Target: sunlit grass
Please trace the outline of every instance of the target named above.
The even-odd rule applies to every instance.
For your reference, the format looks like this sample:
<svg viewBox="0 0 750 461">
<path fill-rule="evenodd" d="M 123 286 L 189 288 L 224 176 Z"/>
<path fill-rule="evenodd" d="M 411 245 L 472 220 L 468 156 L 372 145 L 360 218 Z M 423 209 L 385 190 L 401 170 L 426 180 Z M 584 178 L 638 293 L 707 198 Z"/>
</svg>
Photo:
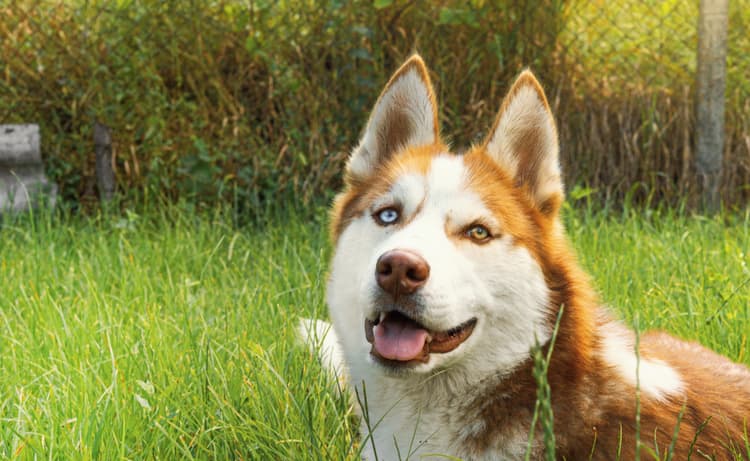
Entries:
<svg viewBox="0 0 750 461">
<path fill-rule="evenodd" d="M 6 218 L 0 231 L 0 458 L 110 459 L 358 459 L 357 424 L 310 353 L 295 343 L 294 328 L 299 315 L 325 318 L 324 284 L 330 250 L 327 240 L 324 208 L 305 214 L 285 212 L 242 228 L 234 224 L 231 213 L 197 213 L 173 206 L 162 211 L 113 217 L 61 217 Z M 630 323 L 636 311 L 644 328 L 661 328 L 701 342 L 737 360 L 750 364 L 747 339 L 750 328 L 750 216 L 729 214 L 715 219 L 682 216 L 671 212 L 610 214 L 568 210 L 565 219 L 584 266 L 592 273 L 605 301 Z"/>
<path fill-rule="evenodd" d="M 243 229 L 234 228 L 226 215 L 200 216 L 173 210 L 157 215 L 119 219 L 22 220 L 4 225 L 0 242 L 1 287 L 0 292 L 0 457 L 57 455 L 58 459 L 191 458 L 338 459 L 348 451 L 352 434 L 342 401 L 327 392 L 329 383 L 304 351 L 294 346 L 292 326 L 298 315 L 321 315 L 326 251 L 324 226 L 292 217 Z"/>
</svg>

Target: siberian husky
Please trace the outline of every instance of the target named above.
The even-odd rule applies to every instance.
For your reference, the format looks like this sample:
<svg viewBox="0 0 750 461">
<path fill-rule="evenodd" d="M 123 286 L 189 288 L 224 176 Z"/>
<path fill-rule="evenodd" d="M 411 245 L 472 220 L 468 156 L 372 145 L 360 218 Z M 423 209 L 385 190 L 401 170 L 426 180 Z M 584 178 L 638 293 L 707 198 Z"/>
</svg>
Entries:
<svg viewBox="0 0 750 461">
<path fill-rule="evenodd" d="M 558 326 L 548 371 L 557 459 L 635 459 L 637 424 L 640 431 L 641 456 L 673 450 L 673 459 L 733 459 L 736 452 L 747 456 L 750 430 L 750 370 L 700 346 L 657 332 L 641 335 L 637 355 L 635 334 L 610 316 L 602 306 L 568 244 L 559 214 L 563 198 L 556 125 L 542 88 L 530 71 L 523 71 L 509 91 L 485 140 L 458 156 L 441 140 L 436 99 L 425 65 L 419 56 L 412 56 L 390 79 L 375 105 L 359 145 L 353 151 L 346 167 L 344 190 L 337 196 L 332 213 L 331 232 L 335 248 L 326 295 L 333 327 L 322 321 L 302 321 L 303 336 L 325 338 L 319 351 L 327 366 L 346 376 L 346 382 L 361 405 L 363 458 L 389 460 L 447 455 L 469 460 L 513 460 L 542 458 L 544 447 L 540 428 L 530 437 L 537 392 L 532 354 L 538 344 L 546 354 Z"/>
</svg>

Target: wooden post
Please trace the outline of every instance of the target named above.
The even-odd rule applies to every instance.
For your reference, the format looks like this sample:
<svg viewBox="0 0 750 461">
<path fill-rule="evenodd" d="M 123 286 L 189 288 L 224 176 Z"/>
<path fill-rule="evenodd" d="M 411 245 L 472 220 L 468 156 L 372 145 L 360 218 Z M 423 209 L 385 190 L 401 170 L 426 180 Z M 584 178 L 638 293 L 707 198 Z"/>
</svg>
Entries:
<svg viewBox="0 0 750 461">
<path fill-rule="evenodd" d="M 93 130 L 96 160 L 96 168 L 97 184 L 101 200 L 104 202 L 110 201 L 113 197 L 115 189 L 115 178 L 112 166 L 112 144 L 110 131 L 108 127 L 96 121 L 94 125 Z"/>
<path fill-rule="evenodd" d="M 0 214 L 6 210 L 21 211 L 46 203 L 54 207 L 58 188 L 54 183 L 50 183 L 45 175 L 40 150 L 40 137 L 39 126 L 35 124 L 22 124 L 18 125 L 0 125 Z"/>
<path fill-rule="evenodd" d="M 726 75 L 727 36 L 728 20 L 728 0 L 700 0 L 698 34 L 697 70 L 696 81 L 696 151 L 695 164 L 702 211 L 711 213 L 716 212 L 721 206 L 720 187 L 722 172 L 722 165 L 724 142 L 724 118 Z"/>
</svg>

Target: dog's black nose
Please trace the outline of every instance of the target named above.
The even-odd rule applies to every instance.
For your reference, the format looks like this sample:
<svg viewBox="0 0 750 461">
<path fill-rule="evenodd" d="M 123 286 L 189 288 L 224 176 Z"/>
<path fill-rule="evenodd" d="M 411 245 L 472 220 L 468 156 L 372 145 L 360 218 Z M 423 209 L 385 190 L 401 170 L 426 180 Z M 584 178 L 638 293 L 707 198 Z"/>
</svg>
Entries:
<svg viewBox="0 0 750 461">
<path fill-rule="evenodd" d="M 423 257 L 411 251 L 396 249 L 387 252 L 381 255 L 378 260 L 376 266 L 376 278 L 379 286 L 386 292 L 390 294 L 395 298 L 403 294 L 411 294 L 425 284 L 429 276 L 430 270 L 430 266 Z"/>
</svg>

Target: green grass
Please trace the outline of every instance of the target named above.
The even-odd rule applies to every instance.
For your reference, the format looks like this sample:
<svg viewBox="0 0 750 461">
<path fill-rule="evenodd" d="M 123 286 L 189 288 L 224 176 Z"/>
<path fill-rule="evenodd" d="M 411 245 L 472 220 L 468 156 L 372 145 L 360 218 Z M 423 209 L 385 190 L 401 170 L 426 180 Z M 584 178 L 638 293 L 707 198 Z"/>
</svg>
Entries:
<svg viewBox="0 0 750 461">
<path fill-rule="evenodd" d="M 177 206 L 138 215 L 129 212 L 124 218 L 38 217 L 7 218 L 0 229 L 0 458 L 23 459 L 358 459 L 357 425 L 311 355 L 295 343 L 294 330 L 298 315 L 325 317 L 324 283 L 329 253 L 323 208 L 315 220 L 292 212 L 276 213 L 251 226 L 235 227 L 231 213 L 198 214 Z M 612 214 L 567 210 L 566 221 L 584 266 L 591 272 L 606 301 L 630 323 L 637 311 L 643 328 L 662 328 L 691 339 L 696 339 L 738 361 L 749 363 L 748 336 L 750 329 L 750 215 L 728 214 L 714 220 L 667 212 Z"/>
<path fill-rule="evenodd" d="M 605 302 L 632 325 L 638 312 L 640 327 L 645 330 L 664 329 L 686 339 L 693 339 L 738 361 L 750 364 L 750 345 L 747 338 L 750 332 L 750 213 L 725 215 L 712 219 L 699 216 L 688 217 L 672 211 L 654 212 L 629 211 L 623 216 L 604 218 L 591 212 L 569 215 L 568 234 L 578 251 L 581 262 L 591 275 Z"/>
<path fill-rule="evenodd" d="M 49 452 L 59 459 L 210 458 L 300 459 L 306 454 L 335 460 L 348 451 L 353 432 L 343 402 L 326 392 L 329 384 L 313 361 L 292 341 L 294 321 L 300 315 L 323 315 L 323 280 L 327 255 L 325 225 L 293 218 L 247 229 L 234 229 L 228 216 L 200 216 L 174 209 L 163 214 L 109 221 L 105 219 L 29 220 L 4 225 L 0 247 L 1 288 L 0 296 L 0 457 L 45 458 Z"/>
</svg>

